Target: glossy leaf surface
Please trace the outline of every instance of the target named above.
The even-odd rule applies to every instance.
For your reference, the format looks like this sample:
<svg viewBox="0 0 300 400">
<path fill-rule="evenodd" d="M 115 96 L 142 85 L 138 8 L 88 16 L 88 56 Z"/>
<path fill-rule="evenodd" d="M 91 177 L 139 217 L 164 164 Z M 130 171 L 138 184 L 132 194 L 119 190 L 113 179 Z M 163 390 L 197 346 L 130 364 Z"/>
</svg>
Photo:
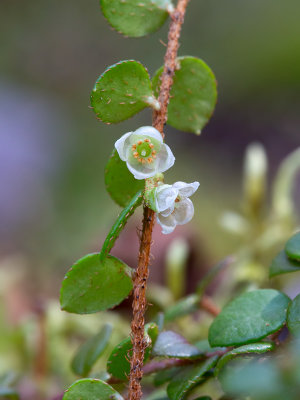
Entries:
<svg viewBox="0 0 300 400">
<path fill-rule="evenodd" d="M 167 7 L 171 5 L 171 1 L 167 0 L 100 0 L 100 3 L 103 14 L 113 28 L 124 35 L 134 37 L 140 37 L 153 32 L 160 28 L 168 17 Z"/>
<path fill-rule="evenodd" d="M 175 72 L 173 85 L 170 94 L 170 101 L 168 107 L 168 118 L 167 123 L 177 129 L 182 131 L 191 132 L 199 135 L 211 116 L 214 110 L 217 98 L 217 90 L 215 77 L 210 68 L 201 60 L 196 57 L 178 57 L 178 68 Z M 160 78 L 164 68 L 160 68 L 156 73 L 153 79 L 153 87 L 156 95 L 158 95 L 161 82 Z"/>
<path fill-rule="evenodd" d="M 88 375 L 93 366 L 105 349 L 109 341 L 111 335 L 112 329 L 111 325 L 107 324 L 106 323 L 99 333 L 95 335 L 88 340 L 79 348 L 72 361 L 71 365 L 74 373 L 84 377 Z"/>
<path fill-rule="evenodd" d="M 292 272 L 296 272 L 300 271 L 300 262 L 298 262 L 294 260 L 288 258 L 284 250 L 282 250 L 273 260 L 270 267 L 269 274 L 270 277 L 273 277 L 277 275 Z"/>
<path fill-rule="evenodd" d="M 128 169 L 125 162 L 121 160 L 116 150 L 114 149 L 105 169 L 105 183 L 107 191 L 115 202 L 122 207 L 126 207 L 131 201 L 138 191 L 144 190 L 145 184 L 145 180 L 138 180 L 134 178 L 132 173 Z"/>
<path fill-rule="evenodd" d="M 60 301 L 62 309 L 69 312 L 80 314 L 84 314 L 93 313 L 111 308 L 117 305 L 127 297 L 132 289 L 131 269 L 125 264 L 115 257 L 109 256 L 103 260 L 100 260 L 99 253 L 87 255 L 76 262 L 66 275 L 62 285 Z"/>
<path fill-rule="evenodd" d="M 95 379 L 81 379 L 72 384 L 66 391 L 63 397 L 63 400 L 100 400 L 98 399 L 105 400 L 123 400 L 123 398 L 118 392 L 105 382 Z"/>
<path fill-rule="evenodd" d="M 133 60 L 126 60 L 113 65 L 107 68 L 97 81 L 91 94 L 91 105 L 98 118 L 105 123 L 118 123 L 131 117 L 148 106 L 149 98 L 152 98 L 152 87 L 148 72 L 142 64 Z"/>
<path fill-rule="evenodd" d="M 172 331 L 164 331 L 159 334 L 154 347 L 152 355 L 161 357 L 186 358 L 194 358 L 202 354 L 201 353 L 198 348 L 190 344 L 185 338 L 178 334 Z"/>
<path fill-rule="evenodd" d="M 240 345 L 255 342 L 263 338 L 280 329 L 284 324 L 286 320 L 286 314 L 290 299 L 284 294 L 276 290 L 270 289 L 262 289 L 244 293 L 236 298 L 227 305 L 215 319 L 209 329 L 209 342 L 212 347 L 219 346 L 225 346 Z"/>
</svg>

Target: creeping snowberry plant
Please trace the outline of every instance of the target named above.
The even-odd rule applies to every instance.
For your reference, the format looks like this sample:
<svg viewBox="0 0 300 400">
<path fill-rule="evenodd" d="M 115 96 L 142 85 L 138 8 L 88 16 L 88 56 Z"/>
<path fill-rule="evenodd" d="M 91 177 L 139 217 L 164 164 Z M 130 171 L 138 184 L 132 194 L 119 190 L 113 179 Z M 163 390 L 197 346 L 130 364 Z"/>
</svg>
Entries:
<svg viewBox="0 0 300 400">
<path fill-rule="evenodd" d="M 60 300 L 62 309 L 71 313 L 86 314 L 107 310 L 119 304 L 132 293 L 133 301 L 133 313 L 130 335 L 115 347 L 107 361 L 107 371 L 102 380 L 89 377 L 92 366 L 102 353 L 109 339 L 111 329 L 105 326 L 102 331 L 83 345 L 72 362 L 73 370 L 82 377 L 66 390 L 63 400 L 119 400 L 126 398 L 133 400 L 142 399 L 141 381 L 144 374 L 154 376 L 154 386 L 167 385 L 166 389 L 153 392 L 149 399 L 185 399 L 191 390 L 206 382 L 214 375 L 222 377 L 225 389 L 231 390 L 230 379 L 224 374 L 225 366 L 229 361 L 238 356 L 271 352 L 277 345 L 277 335 L 286 323 L 292 332 L 299 331 L 299 312 L 297 308 L 298 299 L 291 303 L 288 296 L 274 289 L 257 289 L 240 294 L 219 313 L 218 307 L 204 294 L 204 290 L 213 277 L 233 260 L 227 259 L 209 271 L 208 275 L 201 281 L 196 293 L 180 300 L 145 325 L 146 292 L 152 231 L 155 220 L 161 226 L 162 234 L 171 234 L 177 226 L 188 223 L 194 215 L 194 207 L 190 197 L 198 190 L 199 182 L 165 182 L 163 173 L 174 166 L 175 158 L 165 138 L 164 129 L 166 123 L 179 130 L 199 134 L 213 113 L 217 98 L 216 81 L 210 68 L 200 59 L 189 56 L 177 57 L 180 35 L 188 0 L 178 0 L 177 4 L 172 4 L 171 0 L 100 0 L 101 9 L 109 24 L 124 36 L 141 37 L 157 30 L 170 17 L 170 25 L 164 64 L 151 79 L 146 69 L 140 62 L 132 60 L 121 61 L 107 68 L 96 82 L 91 94 L 91 106 L 99 120 L 108 124 L 124 121 L 147 107 L 152 108 L 152 126 L 133 127 L 129 133 L 120 132 L 120 137 L 116 142 L 105 171 L 106 188 L 112 199 L 123 209 L 104 242 L 100 252 L 85 256 L 74 264 L 63 281 Z M 144 209 L 137 268 L 133 269 L 120 260 L 110 255 L 110 251 L 128 220 L 140 205 Z M 191 345 L 184 337 L 173 331 L 165 330 L 167 324 L 184 315 L 192 314 L 201 305 L 206 308 L 215 318 L 209 329 L 208 339 Z M 290 241 L 271 266 L 271 276 L 300 269 L 299 235 Z M 205 396 L 198 399 L 211 399 Z"/>
</svg>

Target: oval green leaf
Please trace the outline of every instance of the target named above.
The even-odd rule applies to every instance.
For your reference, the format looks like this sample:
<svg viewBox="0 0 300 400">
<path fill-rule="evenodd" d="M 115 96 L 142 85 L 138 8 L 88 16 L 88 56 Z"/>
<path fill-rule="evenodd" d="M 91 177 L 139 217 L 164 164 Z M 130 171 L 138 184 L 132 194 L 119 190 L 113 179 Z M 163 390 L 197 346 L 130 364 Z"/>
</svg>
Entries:
<svg viewBox="0 0 300 400">
<path fill-rule="evenodd" d="M 205 379 L 204 375 L 211 369 L 213 368 L 217 361 L 218 356 L 214 356 L 202 363 L 186 367 L 182 371 L 175 375 L 170 383 L 167 388 L 167 394 L 171 400 L 180 400 L 185 399 L 189 391 L 198 385 L 202 383 Z"/>
<path fill-rule="evenodd" d="M 212 347 L 221 346 L 243 345 L 244 344 L 255 342 L 279 330 L 285 324 L 287 310 L 290 300 L 286 295 L 276 290 L 270 289 L 262 289 L 245 293 L 231 301 L 221 312 L 212 323 L 209 330 L 209 342 Z"/>
<path fill-rule="evenodd" d="M 270 277 L 273 277 L 277 275 L 287 273 L 300 271 L 300 262 L 298 262 L 294 260 L 288 258 L 284 250 L 282 250 L 273 260 L 270 267 L 269 274 Z"/>
<path fill-rule="evenodd" d="M 100 260 L 100 255 L 96 253 L 87 255 L 76 262 L 66 275 L 62 284 L 60 300 L 62 310 L 79 314 L 87 314 L 105 310 L 113 307 L 117 305 L 121 302 L 128 296 L 132 289 L 131 269 L 121 261 L 113 256 L 108 256 L 105 260 Z"/>
<path fill-rule="evenodd" d="M 111 325 L 107 324 L 106 323 L 99 333 L 95 335 L 88 340 L 79 348 L 72 361 L 71 366 L 75 374 L 77 374 L 83 377 L 87 376 L 95 363 L 104 351 L 106 348 L 108 343 L 111 336 L 112 329 Z"/>
<path fill-rule="evenodd" d="M 105 183 L 107 191 L 111 197 L 116 203 L 122 207 L 126 207 L 130 203 L 133 198 L 140 190 L 144 190 L 145 186 L 145 180 L 136 180 L 128 169 L 125 162 L 121 160 L 116 150 L 114 149 L 105 169 Z"/>
<path fill-rule="evenodd" d="M 196 358 L 200 355 L 202 355 L 201 351 L 196 347 L 190 344 L 185 338 L 178 334 L 172 331 L 164 331 L 159 334 L 153 349 L 152 355 L 155 356 L 164 357 L 189 359 Z"/>
<path fill-rule="evenodd" d="M 293 260 L 300 262 L 300 232 L 298 232 L 288 240 L 285 246 L 285 251 L 288 257 Z"/>
<path fill-rule="evenodd" d="M 287 325 L 290 332 L 296 336 L 300 336 L 300 295 L 299 295 L 295 297 L 295 298 L 290 304 L 288 309 L 287 320 Z"/>
<path fill-rule="evenodd" d="M 109 385 L 101 380 L 93 379 L 81 379 L 72 384 L 65 392 L 64 397 L 63 395 L 63 400 L 100 400 L 98 399 L 105 400 L 123 400 L 123 397 L 114 389 Z"/>
<path fill-rule="evenodd" d="M 131 117 L 151 104 L 154 100 L 152 93 L 152 87 L 148 72 L 142 64 L 133 60 L 126 60 L 113 65 L 107 68 L 105 72 L 98 79 L 91 94 L 91 105 L 98 118 L 105 123 L 118 123 Z"/>
<path fill-rule="evenodd" d="M 178 59 L 178 68 L 175 72 L 173 85 L 170 94 L 170 101 L 168 107 L 168 118 L 167 123 L 177 129 L 188 132 L 191 132 L 199 135 L 204 127 L 211 117 L 215 107 L 217 98 L 217 87 L 215 78 L 213 73 L 203 60 L 193 57 L 182 57 Z M 153 87 L 156 95 L 158 95 L 161 82 L 160 78 L 163 71 L 163 66 L 156 73 L 153 79 Z"/>
<path fill-rule="evenodd" d="M 172 3 L 168 0 L 100 0 L 100 4 L 103 14 L 111 26 L 119 32 L 126 36 L 135 37 L 140 37 L 158 30 L 164 23 L 168 16 L 168 9 L 172 10 Z"/>
<path fill-rule="evenodd" d="M 215 369 L 214 374 L 217 376 L 222 368 L 231 360 L 236 357 L 241 355 L 254 354 L 260 354 L 273 350 L 275 347 L 274 343 L 253 343 L 236 348 L 231 351 L 228 352 L 221 357 L 218 362 Z"/>
</svg>

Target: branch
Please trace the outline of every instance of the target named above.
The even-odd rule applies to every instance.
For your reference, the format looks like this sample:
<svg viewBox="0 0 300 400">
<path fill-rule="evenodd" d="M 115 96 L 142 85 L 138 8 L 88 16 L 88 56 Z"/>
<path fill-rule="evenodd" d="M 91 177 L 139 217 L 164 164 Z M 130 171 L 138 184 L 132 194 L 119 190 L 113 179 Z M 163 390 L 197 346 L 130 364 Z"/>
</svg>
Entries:
<svg viewBox="0 0 300 400">
<path fill-rule="evenodd" d="M 144 317 L 146 305 L 146 286 L 149 273 L 148 269 L 155 213 L 144 205 L 144 212 L 143 225 L 139 253 L 138 264 L 134 281 L 133 308 L 133 317 L 131 325 L 131 336 L 133 347 L 132 357 L 130 363 L 129 400 L 140 400 L 142 396 L 141 384 L 140 384 L 143 374 L 143 365 L 144 353 L 147 346 L 144 337 Z M 177 6 L 171 16 L 172 20 L 169 31 L 167 48 L 164 61 L 164 69 L 161 80 L 160 95 L 159 93 L 160 110 L 153 113 L 153 126 L 164 136 L 163 129 L 167 119 L 167 109 L 176 66 L 176 60 L 182 23 L 183 23 L 188 0 L 178 0 Z"/>
</svg>

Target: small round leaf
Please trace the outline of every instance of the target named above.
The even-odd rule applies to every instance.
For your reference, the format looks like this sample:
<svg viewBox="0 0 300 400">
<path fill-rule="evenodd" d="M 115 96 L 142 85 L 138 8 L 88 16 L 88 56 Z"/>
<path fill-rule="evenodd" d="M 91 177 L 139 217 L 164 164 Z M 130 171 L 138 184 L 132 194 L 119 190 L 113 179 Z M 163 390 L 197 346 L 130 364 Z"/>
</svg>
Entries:
<svg viewBox="0 0 300 400">
<path fill-rule="evenodd" d="M 121 261 L 113 256 L 109 256 L 103 260 L 100 260 L 100 255 L 98 253 L 87 255 L 75 263 L 66 275 L 62 284 L 60 300 L 62 309 L 71 313 L 84 314 L 93 313 L 111 308 L 117 305 L 127 297 L 132 289 L 131 269 Z"/>
<path fill-rule="evenodd" d="M 276 290 L 270 289 L 262 289 L 245 293 L 231 301 L 221 312 L 215 319 L 209 329 L 209 342 L 212 347 L 221 346 L 225 346 L 240 345 L 255 342 L 279 330 L 284 324 L 286 320 L 286 314 L 290 299 L 284 294 Z"/>
<path fill-rule="evenodd" d="M 81 379 L 72 384 L 66 391 L 63 397 L 63 400 L 100 400 L 98 399 L 105 400 L 124 400 L 122 396 L 114 389 L 109 385 L 101 380 L 93 379 Z"/>
<path fill-rule="evenodd" d="M 289 239 L 285 246 L 285 251 L 288 257 L 293 260 L 298 261 L 300 262 L 300 232 L 297 233 Z"/>
<path fill-rule="evenodd" d="M 175 128 L 180 130 L 194 133 L 199 135 L 211 116 L 214 110 L 217 98 L 217 92 L 216 81 L 213 73 L 206 63 L 198 58 L 185 56 L 178 58 L 178 68 L 175 72 L 173 85 L 170 94 L 170 101 L 168 107 L 168 118 L 167 123 Z M 156 95 L 158 95 L 161 83 L 161 75 L 163 71 L 163 66 L 156 73 L 153 79 L 153 87 Z"/>
<path fill-rule="evenodd" d="M 105 72 L 98 79 L 91 94 L 91 105 L 98 118 L 105 123 L 118 123 L 131 117 L 153 103 L 152 87 L 148 72 L 142 64 L 133 60 L 126 60 L 113 65 L 107 68 Z"/>
<path fill-rule="evenodd" d="M 126 36 L 135 37 L 140 37 L 158 30 L 164 23 L 168 16 L 168 8 L 170 11 L 173 7 L 170 0 L 100 0 L 100 3 L 103 14 L 111 26 L 119 32 Z"/>
<path fill-rule="evenodd" d="M 105 183 L 107 191 L 115 202 L 122 207 L 126 207 L 130 202 L 137 192 L 144 189 L 145 185 L 145 180 L 136 180 L 128 169 L 125 162 L 121 160 L 116 150 L 114 149 L 105 169 Z"/>
</svg>

